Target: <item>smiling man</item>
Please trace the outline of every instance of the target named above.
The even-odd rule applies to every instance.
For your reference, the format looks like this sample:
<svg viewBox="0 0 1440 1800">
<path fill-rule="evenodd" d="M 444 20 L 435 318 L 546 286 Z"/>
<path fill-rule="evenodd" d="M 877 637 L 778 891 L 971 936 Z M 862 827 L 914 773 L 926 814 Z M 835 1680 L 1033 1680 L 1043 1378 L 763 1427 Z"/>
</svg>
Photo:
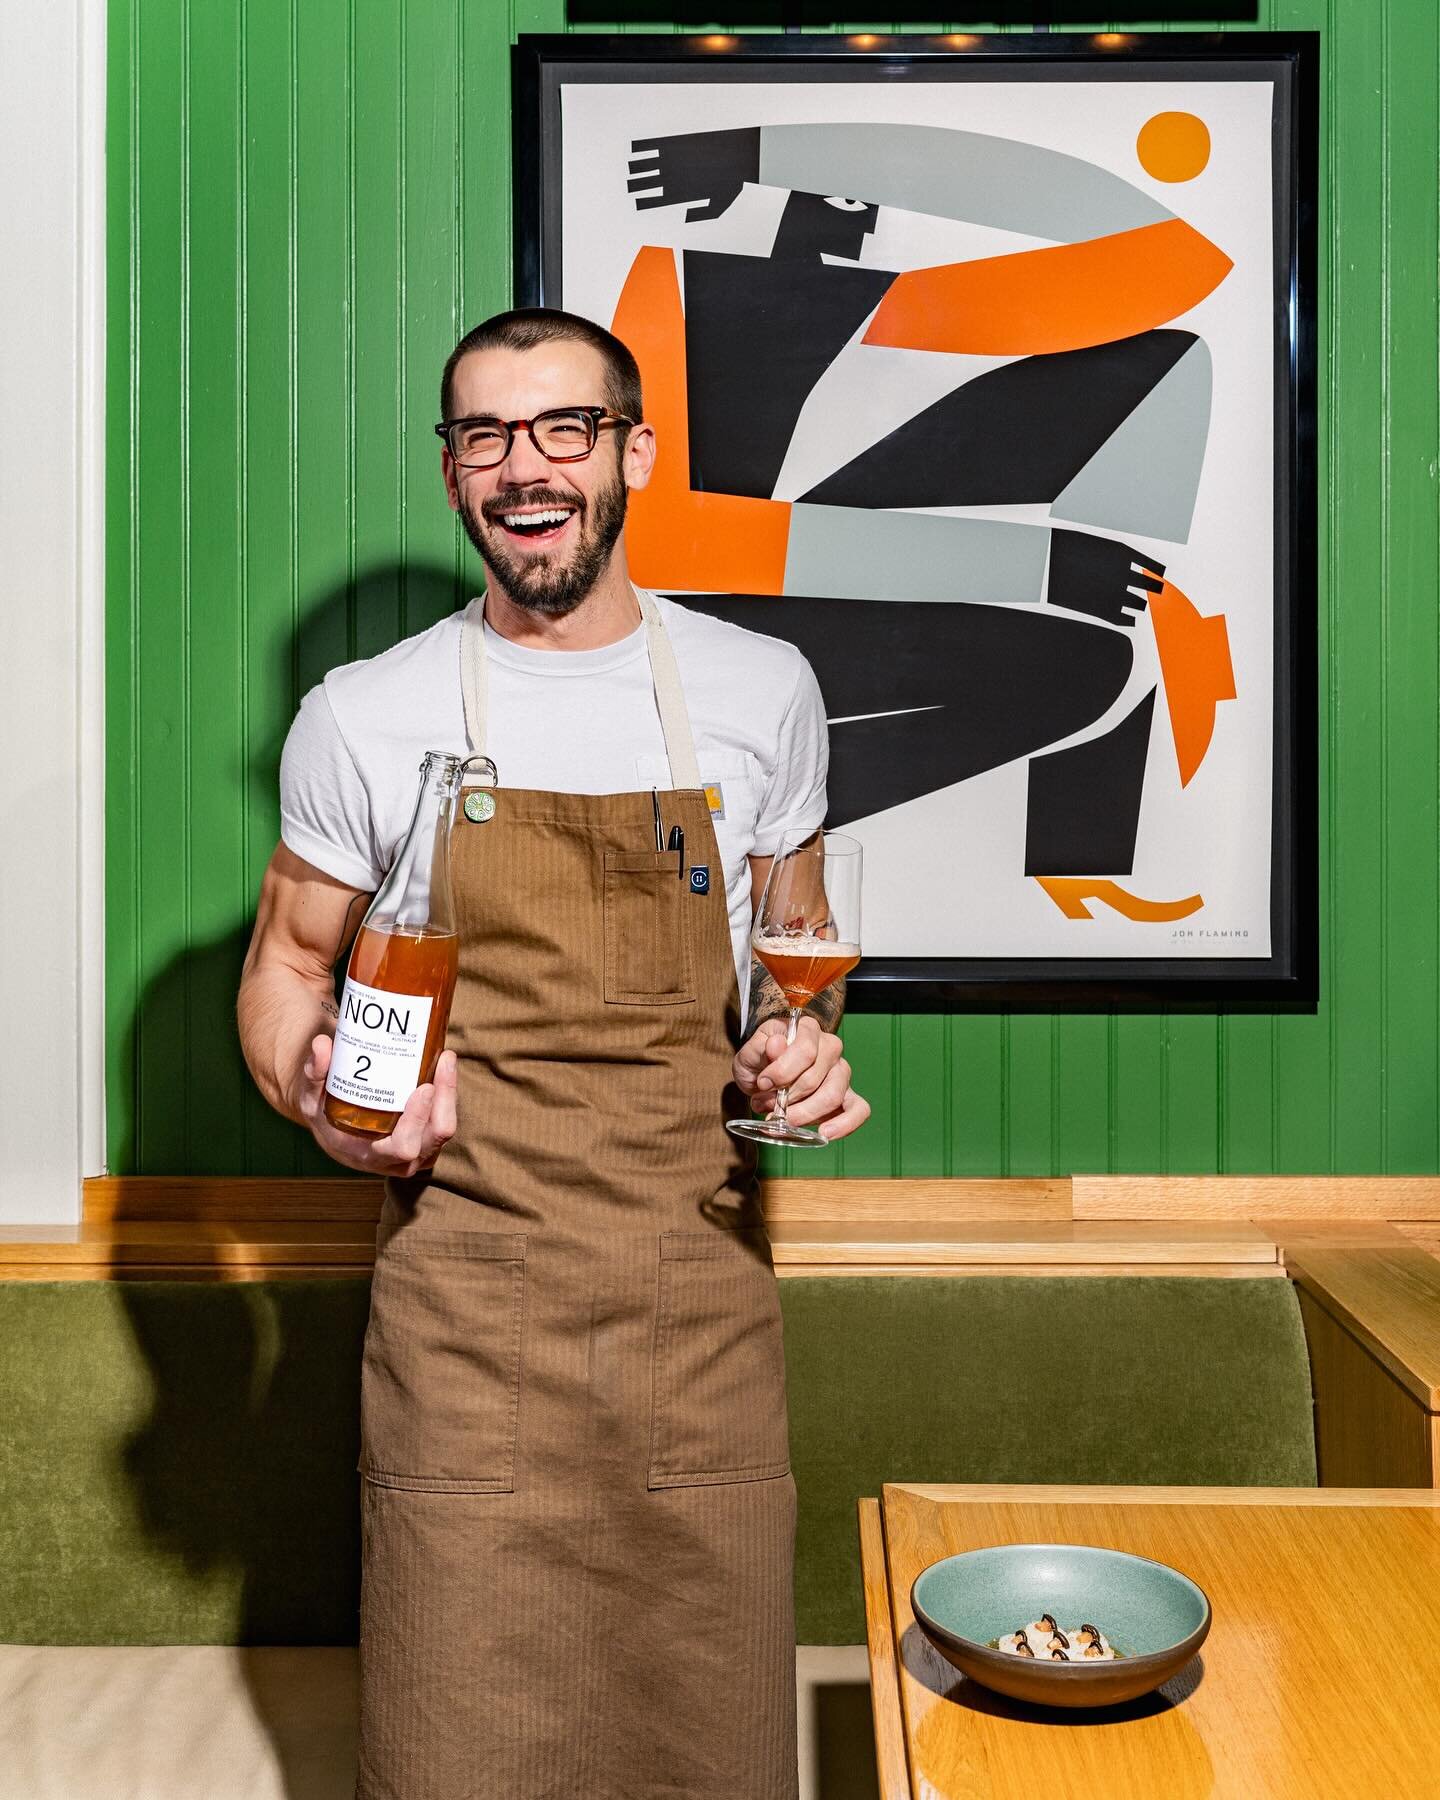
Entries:
<svg viewBox="0 0 1440 1800">
<path fill-rule="evenodd" d="M 797 650 L 635 589 L 626 571 L 625 504 L 665 451 L 644 419 L 635 359 L 617 339 L 582 318 L 539 309 L 499 315 L 463 338 L 444 369 L 441 465 L 447 493 L 487 571 L 484 599 L 372 660 L 334 671 L 305 698 L 282 759 L 282 840 L 267 871 L 240 996 L 241 1039 L 265 1095 L 341 1164 L 387 1177 L 362 1383 L 362 1710 L 359 1800 L 446 1800 L 495 1793 L 535 1800 L 792 1800 L 796 1782 L 791 1572 L 794 1523 L 778 1302 L 749 1147 L 724 1130 L 726 1116 L 790 1088 L 790 1119 L 840 1138 L 868 1117 L 835 1034 L 839 995 L 785 1047 L 783 998 L 748 956 L 752 909 L 785 832 L 815 830 L 825 814 L 826 724 L 815 679 Z M 428 748 L 488 755 L 499 769 L 493 805 L 456 824 L 452 847 L 461 966 L 445 1056 L 387 1139 L 337 1131 L 321 1110 L 335 1010 L 332 970 L 406 832 L 416 766 Z"/>
</svg>

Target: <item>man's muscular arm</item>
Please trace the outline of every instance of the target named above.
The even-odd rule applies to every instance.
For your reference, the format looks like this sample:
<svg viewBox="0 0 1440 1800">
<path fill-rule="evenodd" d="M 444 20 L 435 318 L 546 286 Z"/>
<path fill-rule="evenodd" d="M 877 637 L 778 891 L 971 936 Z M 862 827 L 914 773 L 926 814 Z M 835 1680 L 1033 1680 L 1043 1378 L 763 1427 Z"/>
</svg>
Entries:
<svg viewBox="0 0 1440 1800">
<path fill-rule="evenodd" d="M 333 969 L 358 930 L 368 896 L 323 873 L 280 844 L 275 851 L 263 879 L 254 931 L 245 961 L 237 1003 L 237 1015 L 243 1052 L 255 1082 L 271 1106 L 295 1122 L 303 1123 L 297 1091 L 300 1073 L 316 1034 L 332 1035 L 338 1018 Z"/>
<path fill-rule="evenodd" d="M 409 1176 L 430 1165 L 456 1127 L 454 1053 L 442 1053 L 432 1082 L 415 1089 L 391 1135 L 379 1140 L 335 1128 L 323 1114 L 324 1091 L 336 1021 L 333 969 L 358 930 L 368 896 L 325 874 L 280 844 L 273 855 L 263 882 L 254 933 L 243 970 L 237 1009 L 242 1048 L 253 1077 L 272 1107 L 308 1130 L 335 1161 L 371 1174 Z"/>
</svg>

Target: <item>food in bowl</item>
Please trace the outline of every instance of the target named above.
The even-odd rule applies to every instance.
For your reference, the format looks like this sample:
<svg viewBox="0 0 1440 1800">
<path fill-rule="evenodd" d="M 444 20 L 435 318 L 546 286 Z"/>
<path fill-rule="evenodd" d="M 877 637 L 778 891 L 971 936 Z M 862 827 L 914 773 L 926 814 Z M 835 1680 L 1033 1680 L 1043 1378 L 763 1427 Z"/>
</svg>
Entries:
<svg viewBox="0 0 1440 1800">
<path fill-rule="evenodd" d="M 1086 1622 L 1063 1630 L 1048 1611 L 1039 1618 L 998 1639 L 989 1640 L 987 1647 L 1024 1658 L 1066 1662 L 1114 1660 L 1124 1657 L 1095 1625 Z"/>
<path fill-rule="evenodd" d="M 1107 1548 L 1064 1543 L 983 1546 L 946 1557 L 922 1570 L 912 1585 L 911 1602 L 917 1625 L 938 1652 L 967 1676 L 1012 1698 L 1048 1706 L 1097 1707 L 1127 1702 L 1153 1690 L 1183 1669 L 1205 1641 L 1212 1620 L 1207 1596 L 1186 1574 L 1149 1559 Z M 1031 1655 L 1000 1647 L 1001 1637 L 1017 1638 L 1023 1629 Z M 1115 1654 L 1086 1657 L 1091 1631 L 1100 1649 L 1110 1648 Z M 1058 1633 L 1068 1640 L 1059 1659 L 1047 1646 Z M 1032 1606 L 1039 1611 L 1030 1624 L 1014 1627 Z M 1089 1628 L 1069 1625 L 1072 1620 L 1095 1621 Z"/>
</svg>

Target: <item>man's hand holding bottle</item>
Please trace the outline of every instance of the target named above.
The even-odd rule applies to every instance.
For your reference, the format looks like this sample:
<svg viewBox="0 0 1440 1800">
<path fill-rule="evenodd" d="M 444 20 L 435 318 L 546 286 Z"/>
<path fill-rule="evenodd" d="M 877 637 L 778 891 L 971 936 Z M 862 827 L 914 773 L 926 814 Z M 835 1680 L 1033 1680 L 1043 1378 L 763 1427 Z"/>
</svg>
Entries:
<svg viewBox="0 0 1440 1800">
<path fill-rule="evenodd" d="M 431 1166 L 457 1129 L 456 1091 L 457 1067 L 454 1051 L 445 1051 L 438 1057 L 433 1080 L 417 1087 L 407 1099 L 400 1117 L 388 1136 L 376 1138 L 336 1127 L 326 1116 L 324 1106 L 326 1081 L 333 1049 L 333 1039 L 323 1034 L 313 1037 L 294 1098 L 294 1108 L 326 1154 L 339 1163 L 365 1173 L 383 1177 L 408 1178 Z"/>
</svg>

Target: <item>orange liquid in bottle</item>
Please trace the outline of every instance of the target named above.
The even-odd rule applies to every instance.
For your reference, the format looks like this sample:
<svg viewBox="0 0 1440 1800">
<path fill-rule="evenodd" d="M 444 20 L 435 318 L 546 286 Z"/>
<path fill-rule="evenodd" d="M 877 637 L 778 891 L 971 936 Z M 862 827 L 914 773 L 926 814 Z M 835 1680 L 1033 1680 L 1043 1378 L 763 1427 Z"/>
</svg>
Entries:
<svg viewBox="0 0 1440 1800">
<path fill-rule="evenodd" d="M 416 932 L 386 932 L 362 926 L 353 947 L 346 978 L 381 991 L 433 999 L 421 1061 L 418 1086 L 431 1080 L 444 1042 L 458 969 L 458 938 L 454 933 Z M 327 1092 L 324 1102 L 325 1117 L 343 1130 L 384 1137 L 390 1133 L 401 1113 L 368 1109 Z"/>
<path fill-rule="evenodd" d="M 856 946 L 813 940 L 785 950 L 754 944 L 755 954 L 780 987 L 788 1003 L 794 1008 L 802 1008 L 833 983 L 847 975 L 858 963 L 861 953 Z"/>
</svg>

